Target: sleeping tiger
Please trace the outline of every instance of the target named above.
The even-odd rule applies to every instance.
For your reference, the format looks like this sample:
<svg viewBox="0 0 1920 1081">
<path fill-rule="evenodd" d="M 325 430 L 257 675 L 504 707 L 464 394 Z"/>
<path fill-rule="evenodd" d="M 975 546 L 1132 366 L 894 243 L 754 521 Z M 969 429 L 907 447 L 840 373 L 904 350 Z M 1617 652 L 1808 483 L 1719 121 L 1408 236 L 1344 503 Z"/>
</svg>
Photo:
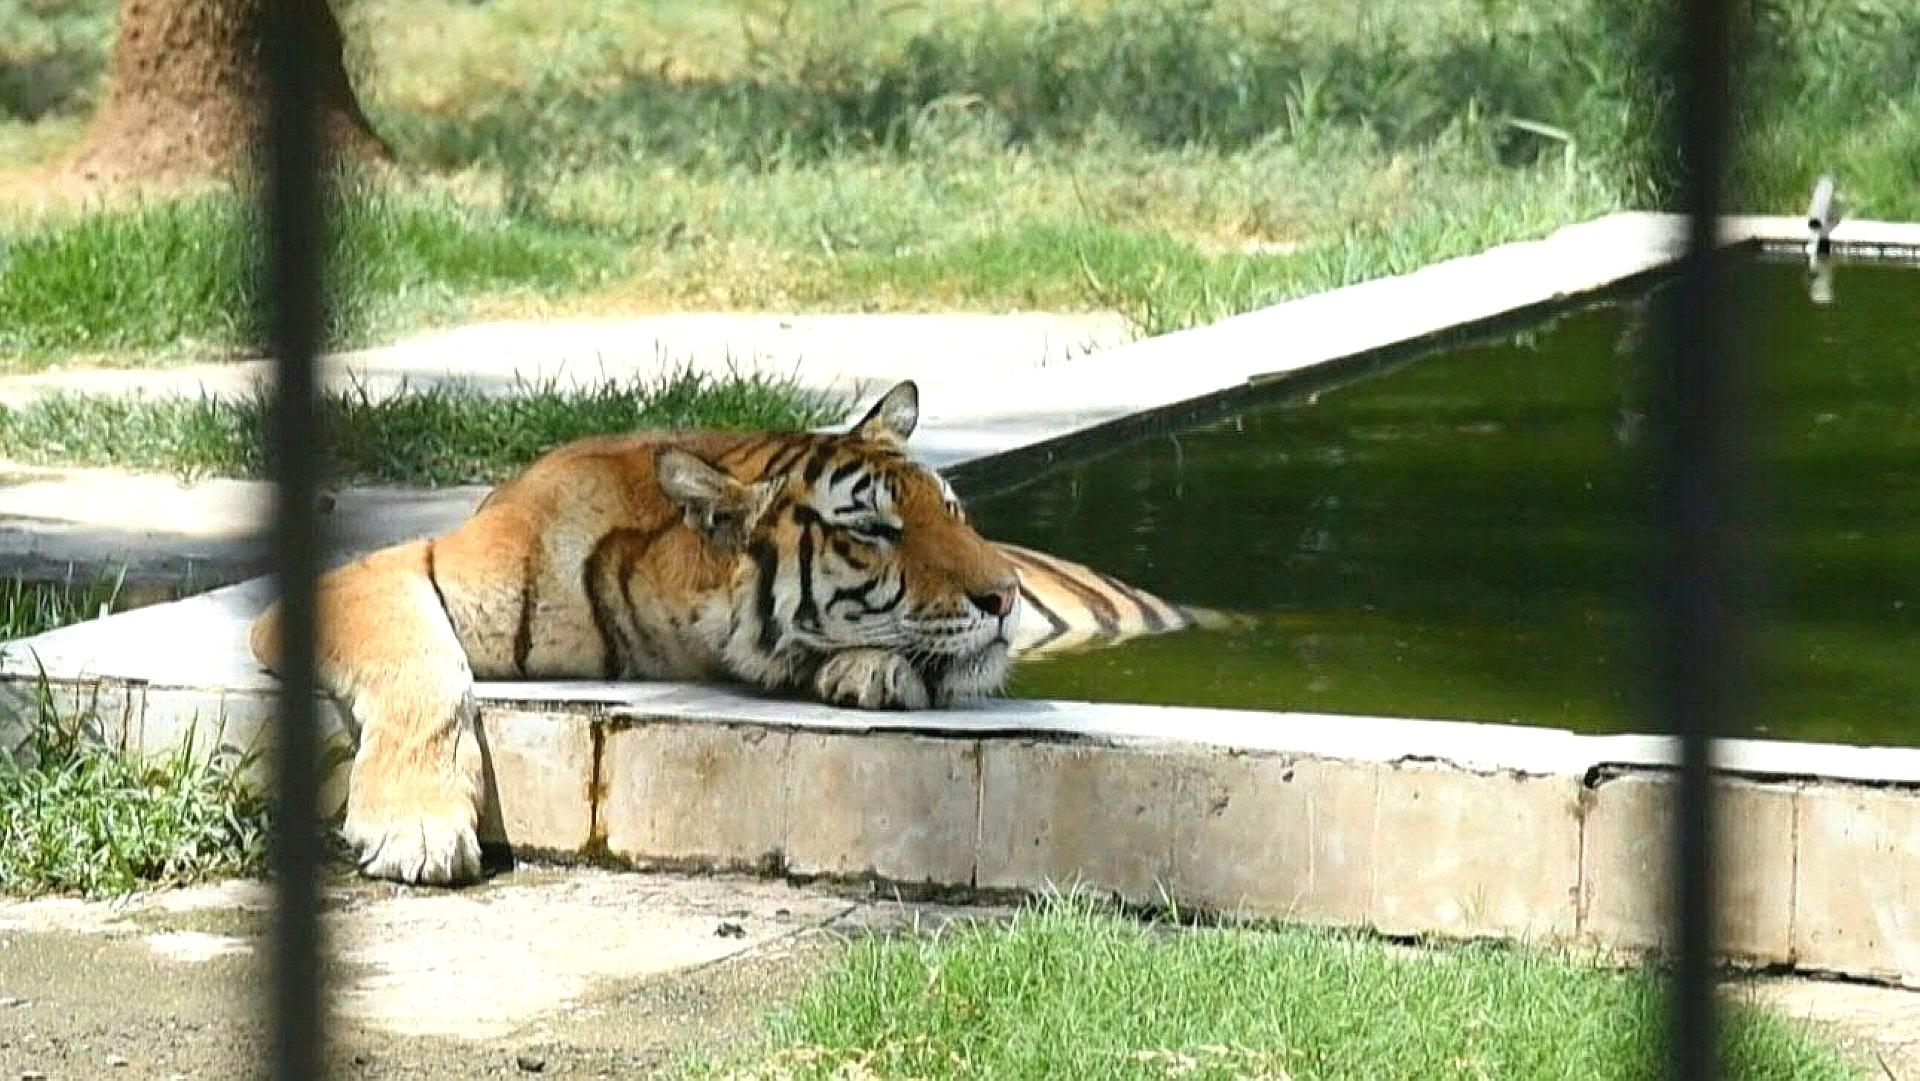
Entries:
<svg viewBox="0 0 1920 1081">
<path fill-rule="evenodd" d="M 359 731 L 343 830 L 365 875 L 414 882 L 448 883 L 473 878 L 481 866 L 475 826 L 484 789 L 473 694 L 474 679 L 732 680 L 772 692 L 865 709 L 922 709 L 997 690 L 1014 654 L 1184 628 L 1206 618 L 1062 559 L 981 539 L 946 482 L 903 452 L 918 418 L 918 391 L 911 382 L 897 385 L 845 434 L 648 433 L 592 438 L 558 448 L 491 493 L 467 522 L 444 536 L 392 546 L 322 576 L 319 680 L 346 705 Z M 275 668 L 280 637 L 277 605 L 255 621 L 251 649 L 268 668 Z"/>
</svg>

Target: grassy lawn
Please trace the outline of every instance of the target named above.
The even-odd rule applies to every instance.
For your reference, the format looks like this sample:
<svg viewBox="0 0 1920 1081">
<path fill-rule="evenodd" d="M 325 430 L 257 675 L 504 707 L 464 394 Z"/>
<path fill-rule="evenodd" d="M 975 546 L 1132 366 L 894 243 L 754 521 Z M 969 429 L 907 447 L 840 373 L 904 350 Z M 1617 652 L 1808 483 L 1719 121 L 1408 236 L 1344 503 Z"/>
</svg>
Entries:
<svg viewBox="0 0 1920 1081">
<path fill-rule="evenodd" d="M 342 481 L 401 483 L 422 486 L 497 482 L 520 472 L 539 455 L 562 443 L 592 435 L 670 428 L 803 429 L 838 420 L 846 403 L 800 389 L 786 379 L 760 375 L 710 376 L 690 371 L 650 380 L 611 381 L 580 387 L 539 384 L 507 397 L 439 385 L 378 398 L 355 390 L 332 393 L 322 401 L 322 442 L 335 476 Z M 267 477 L 264 433 L 269 403 L 261 398 L 243 400 L 55 395 L 18 408 L 0 407 L 0 457 L 33 464 L 56 463 L 169 471 L 188 476 Z"/>
<path fill-rule="evenodd" d="M 1070 898 L 1025 911 L 1009 925 L 964 925 L 939 936 L 866 939 L 790 1010 L 773 1019 L 766 1043 L 736 1061 L 694 1067 L 693 1076 L 792 1078 L 1435 1078 L 1637 1078 L 1655 1076 L 1664 1016 L 1661 982 L 1646 973 L 1609 971 L 1549 953 L 1488 945 L 1408 949 L 1359 935 L 1311 930 L 1172 929 L 1147 925 Z M 1728 1022 L 1723 1052 L 1729 1077 L 1816 1079 L 1860 1076 L 1838 1052 L 1796 1028 L 1750 1009 L 1738 1009 Z"/>
<path fill-rule="evenodd" d="M 226 354 L 257 338 L 249 319 L 257 304 L 250 243 L 257 235 L 253 214 L 229 196 L 203 195 L 80 217 L 41 221 L 18 229 L 10 239 L 5 272 L 0 274 L 0 371 L 36 368 L 66 355 L 103 355 L 137 362 Z M 393 327 L 438 318 L 473 296 L 520 289 L 543 294 L 605 279 L 624 257 L 619 246 L 577 230 L 558 230 L 439 196 L 399 194 L 357 186 L 343 192 L 330 251 L 335 293 L 332 338 L 349 345 Z"/>
<path fill-rule="evenodd" d="M 892 5 L 860 0 L 597 3 L 592 0 L 353 0 L 339 4 L 363 101 L 409 176 L 352 187 L 336 242 L 343 340 L 362 340 L 440 319 L 529 312 L 683 309 L 1118 309 L 1148 334 L 1542 232 L 1622 206 L 1659 205 L 1667 189 L 1651 118 L 1666 83 L 1630 43 L 1660 28 L 1633 0 L 1396 0 L 1388 3 L 1227 0 L 1012 0 Z M 78 353 L 130 361 L 235 348 L 249 336 L 231 313 L 244 294 L 237 211 L 216 196 L 181 207 L 137 206 L 95 216 L 0 211 L 0 232 L 15 253 L 0 280 L 0 359 L 24 368 Z M 1920 9 L 1902 0 L 1763 0 L 1752 102 L 1778 104 L 1751 116 L 1738 205 L 1796 213 L 1816 171 L 1833 170 L 1860 215 L 1920 217 Z M 111 28 L 111 0 L 44 0 L 0 11 L 0 155 L 28 164 L 57 156 L 94 104 Z"/>
</svg>

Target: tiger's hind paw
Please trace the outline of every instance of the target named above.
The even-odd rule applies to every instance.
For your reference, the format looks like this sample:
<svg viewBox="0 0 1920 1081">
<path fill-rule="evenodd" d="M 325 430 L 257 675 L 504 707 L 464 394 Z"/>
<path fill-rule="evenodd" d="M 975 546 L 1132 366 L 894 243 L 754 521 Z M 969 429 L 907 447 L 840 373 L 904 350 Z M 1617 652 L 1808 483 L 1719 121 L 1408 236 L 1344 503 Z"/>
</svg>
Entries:
<svg viewBox="0 0 1920 1081">
<path fill-rule="evenodd" d="M 829 704 L 851 708 L 916 710 L 929 707 L 930 697 L 925 682 L 909 661 L 897 654 L 877 649 L 852 649 L 835 654 L 824 662 L 815 677 L 815 688 L 821 698 Z"/>
</svg>

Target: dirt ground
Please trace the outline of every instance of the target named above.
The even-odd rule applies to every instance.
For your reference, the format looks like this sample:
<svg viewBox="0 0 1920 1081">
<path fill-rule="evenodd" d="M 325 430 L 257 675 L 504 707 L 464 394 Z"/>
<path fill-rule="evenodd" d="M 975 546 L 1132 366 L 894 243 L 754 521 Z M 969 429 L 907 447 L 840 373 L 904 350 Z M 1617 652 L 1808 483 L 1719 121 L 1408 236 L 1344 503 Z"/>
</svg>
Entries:
<svg viewBox="0 0 1920 1081">
<path fill-rule="evenodd" d="M 342 1078 L 644 1077 L 687 1057 L 721 1056 L 757 1035 L 761 1017 L 794 994 L 859 934 L 946 921 L 962 910 L 867 899 L 758 881 L 574 872 L 518 872 L 460 894 L 349 883 L 334 888 L 328 902 L 333 1074 Z M 64 901 L 0 903 L 0 1078 L 233 1078 L 257 1076 L 266 1045 L 258 988 L 266 896 L 256 885 L 234 885 L 115 904 Z"/>
<path fill-rule="evenodd" d="M 861 934 L 933 928 L 956 919 L 1000 917 L 1004 910 L 913 904 L 760 880 L 528 869 L 461 891 L 413 890 L 341 879 L 326 897 L 333 1076 L 344 1078 L 647 1077 L 686 1059 L 723 1056 L 757 1037 L 763 1016 L 794 996 Z M 268 895 L 257 883 L 156 893 L 121 903 L 50 900 L 0 903 L 0 1079 L 232 1078 L 257 1076 L 266 1047 L 258 993 Z M 1843 1043 L 1869 1078 L 1920 1081 L 1920 993 L 1861 984 L 1768 976 L 1737 981 L 1728 992 L 1812 1023 Z"/>
</svg>

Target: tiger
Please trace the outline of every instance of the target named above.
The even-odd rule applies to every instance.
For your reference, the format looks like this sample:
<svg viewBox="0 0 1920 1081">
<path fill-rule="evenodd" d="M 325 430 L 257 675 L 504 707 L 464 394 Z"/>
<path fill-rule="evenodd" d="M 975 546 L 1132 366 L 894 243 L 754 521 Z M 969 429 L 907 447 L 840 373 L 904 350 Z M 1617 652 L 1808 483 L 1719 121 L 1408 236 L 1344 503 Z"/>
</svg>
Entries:
<svg viewBox="0 0 1920 1081">
<path fill-rule="evenodd" d="M 494 491 L 452 532 L 384 548 L 324 574 L 316 585 L 321 634 L 316 656 L 318 683 L 343 704 L 356 735 L 342 831 L 363 875 L 412 883 L 453 884 L 474 879 L 482 866 L 476 828 L 484 794 L 482 753 L 476 734 L 474 680 L 553 679 L 727 681 L 778 694 L 860 709 L 919 710 L 996 692 L 1008 675 L 1011 658 L 1196 626 L 1208 613 L 1176 605 L 1065 559 L 981 538 L 949 483 L 905 451 L 919 417 L 919 390 L 908 381 L 891 388 L 848 430 L 837 432 L 645 432 L 587 438 L 555 449 Z M 268 671 L 280 668 L 281 608 L 274 604 L 251 625 L 250 649 Z"/>
</svg>

